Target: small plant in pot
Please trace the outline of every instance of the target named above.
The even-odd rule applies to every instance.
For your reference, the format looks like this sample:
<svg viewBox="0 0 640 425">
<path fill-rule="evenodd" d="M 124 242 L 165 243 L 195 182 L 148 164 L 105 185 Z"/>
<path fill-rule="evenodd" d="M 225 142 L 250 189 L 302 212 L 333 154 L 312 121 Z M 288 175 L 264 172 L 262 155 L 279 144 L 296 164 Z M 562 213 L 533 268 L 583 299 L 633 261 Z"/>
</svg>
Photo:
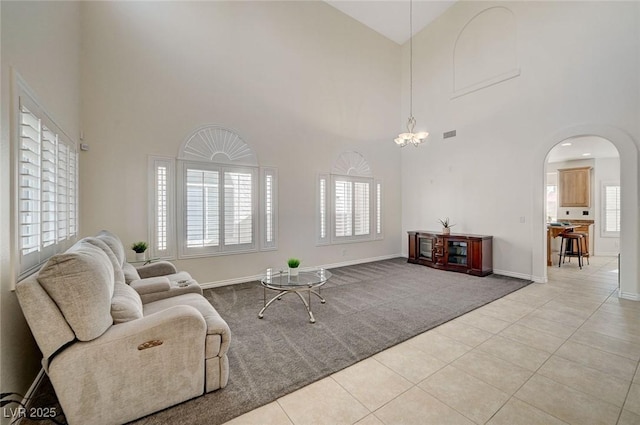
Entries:
<svg viewBox="0 0 640 425">
<path fill-rule="evenodd" d="M 139 241 L 132 244 L 131 248 L 136 254 L 136 259 L 137 261 L 141 261 L 145 260 L 145 253 L 148 247 L 147 243 L 143 241 Z"/>
<path fill-rule="evenodd" d="M 443 226 L 442 231 L 443 234 L 450 234 L 450 228 L 454 226 L 456 224 L 451 224 L 448 216 L 444 219 L 440 219 L 438 220 L 441 225 Z"/>
<path fill-rule="evenodd" d="M 298 276 L 299 266 L 301 261 L 299 259 L 295 258 L 288 258 L 287 262 L 289 269 L 289 275 L 292 276 Z"/>
</svg>

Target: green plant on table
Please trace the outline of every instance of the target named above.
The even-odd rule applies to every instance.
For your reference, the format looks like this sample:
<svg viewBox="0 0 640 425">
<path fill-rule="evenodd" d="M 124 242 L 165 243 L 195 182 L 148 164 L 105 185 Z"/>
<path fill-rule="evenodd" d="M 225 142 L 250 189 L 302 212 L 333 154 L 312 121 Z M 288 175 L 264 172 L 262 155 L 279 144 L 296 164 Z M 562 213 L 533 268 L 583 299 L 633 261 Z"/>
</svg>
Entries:
<svg viewBox="0 0 640 425">
<path fill-rule="evenodd" d="M 299 259 L 295 258 L 289 258 L 287 261 L 288 267 L 291 268 L 298 268 L 301 262 Z"/>
<path fill-rule="evenodd" d="M 143 253 L 147 250 L 148 246 L 147 242 L 141 241 L 140 241 L 132 244 L 131 248 L 134 252 L 139 253 Z"/>
</svg>

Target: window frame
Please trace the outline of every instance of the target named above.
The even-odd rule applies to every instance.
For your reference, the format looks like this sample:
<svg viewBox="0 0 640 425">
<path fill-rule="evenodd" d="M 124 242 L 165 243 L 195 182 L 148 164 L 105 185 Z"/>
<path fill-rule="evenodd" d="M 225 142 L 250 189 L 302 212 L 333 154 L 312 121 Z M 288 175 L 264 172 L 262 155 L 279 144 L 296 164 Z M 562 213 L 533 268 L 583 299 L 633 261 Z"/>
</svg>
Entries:
<svg viewBox="0 0 640 425">
<path fill-rule="evenodd" d="M 176 211 L 175 196 L 176 192 L 175 187 L 176 178 L 175 165 L 175 159 L 166 157 L 154 156 L 148 157 L 149 170 L 148 174 L 149 202 L 149 230 L 150 250 L 151 258 L 165 259 L 170 260 L 176 258 L 176 222 L 175 215 Z M 166 181 L 165 206 L 163 213 L 166 217 L 164 221 L 164 229 L 159 229 L 159 217 L 157 213 L 161 207 L 158 204 L 158 167 L 166 167 Z M 166 235 L 164 250 L 160 245 L 161 231 Z"/>
<path fill-rule="evenodd" d="M 616 181 L 603 181 L 601 185 L 601 203 L 602 223 L 601 227 L 600 232 L 601 237 L 606 238 L 620 238 L 620 229 L 615 231 L 611 231 L 607 230 L 606 224 L 607 216 L 607 195 L 606 197 L 607 188 L 612 187 L 617 188 L 617 192 L 619 207 L 615 209 L 617 217 L 618 227 L 620 227 L 621 219 L 620 220 L 621 210 L 621 187 L 620 182 Z"/>
<path fill-rule="evenodd" d="M 176 216 L 178 258 L 182 259 L 252 252 L 258 251 L 258 230 L 260 218 L 258 200 L 259 202 L 258 167 L 225 164 L 186 160 L 178 160 L 176 184 L 177 188 L 176 194 L 177 218 Z M 219 188 L 225 186 L 226 173 L 231 172 L 250 173 L 252 181 L 252 242 L 248 244 L 226 244 L 224 231 L 225 219 L 224 212 L 225 204 L 224 193 L 218 192 L 219 200 L 219 244 L 215 246 L 199 247 L 188 247 L 186 236 L 186 174 L 189 167 L 193 169 L 218 172 Z"/>
<path fill-rule="evenodd" d="M 328 197 L 330 224 L 329 229 L 329 236 L 331 244 L 350 243 L 355 242 L 370 241 L 374 239 L 374 224 L 376 220 L 374 212 L 376 209 L 374 203 L 374 184 L 375 180 L 371 177 L 351 176 L 347 175 L 331 174 L 329 181 L 329 197 Z M 337 227 L 336 206 L 336 183 L 339 181 L 345 181 L 350 183 L 352 189 L 351 204 L 351 234 L 346 236 L 336 236 Z M 366 183 L 368 186 L 368 233 L 356 236 L 356 224 L 357 218 L 355 208 L 356 201 L 355 192 L 355 185 L 358 183 Z"/>
<path fill-rule="evenodd" d="M 46 110 L 22 77 L 13 69 L 12 74 L 14 91 L 11 110 L 11 201 L 11 220 L 12 238 L 15 247 L 14 259 L 16 278 L 20 280 L 36 271 L 51 257 L 66 250 L 77 241 L 79 225 L 78 209 L 79 205 L 79 155 L 76 142 L 66 134 Z M 33 167 L 38 169 L 38 193 L 37 206 L 34 210 L 38 216 L 38 238 L 33 251 L 23 255 L 22 218 L 25 210 L 21 208 L 23 201 L 21 186 L 22 182 L 22 159 L 23 139 L 22 119 L 27 112 L 34 118 L 38 128 L 34 128 L 38 153 L 38 164 L 32 163 Z M 48 159 L 44 159 L 43 146 L 46 143 L 50 145 Z M 61 150 L 66 150 L 66 162 L 59 161 Z M 46 230 L 43 225 L 46 220 L 51 225 Z M 51 236 L 45 245 L 45 232 Z M 64 223 L 61 219 L 61 211 L 65 212 Z M 51 164 L 45 171 L 45 161 Z M 44 139 L 45 132 L 49 134 L 49 138 Z M 45 212 L 44 203 L 49 205 Z M 61 229 L 66 229 L 62 237 Z M 46 213 L 50 216 L 45 220 Z M 64 181 L 64 187 L 59 186 Z M 62 163 L 67 165 L 61 168 Z M 49 196 L 45 197 L 45 191 Z"/>
</svg>

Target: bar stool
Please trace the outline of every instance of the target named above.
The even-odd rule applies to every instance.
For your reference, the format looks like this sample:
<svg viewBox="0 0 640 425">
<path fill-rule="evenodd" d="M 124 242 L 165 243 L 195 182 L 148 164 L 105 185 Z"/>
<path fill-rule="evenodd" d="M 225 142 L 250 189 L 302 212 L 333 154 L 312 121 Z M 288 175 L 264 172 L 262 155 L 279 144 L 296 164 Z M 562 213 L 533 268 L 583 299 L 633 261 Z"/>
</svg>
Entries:
<svg viewBox="0 0 640 425">
<path fill-rule="evenodd" d="M 581 249 L 583 261 L 583 265 L 584 263 L 584 259 L 586 258 L 588 266 L 590 264 L 589 261 L 590 253 L 589 255 L 588 238 L 588 234 L 583 232 L 572 232 L 575 234 L 579 234 L 583 236 L 583 239 L 579 240 L 578 241 L 582 248 Z"/>
<path fill-rule="evenodd" d="M 578 263 L 580 270 L 582 267 L 582 255 L 583 257 L 582 248 L 582 241 L 584 240 L 584 236 L 582 233 L 572 232 L 565 232 L 561 234 L 561 242 L 559 258 L 559 268 L 563 262 L 563 254 L 565 260 L 567 256 L 572 257 L 578 257 Z M 565 240 L 567 241 L 565 246 Z M 574 241 L 575 243 L 575 249 L 574 246 Z"/>
</svg>

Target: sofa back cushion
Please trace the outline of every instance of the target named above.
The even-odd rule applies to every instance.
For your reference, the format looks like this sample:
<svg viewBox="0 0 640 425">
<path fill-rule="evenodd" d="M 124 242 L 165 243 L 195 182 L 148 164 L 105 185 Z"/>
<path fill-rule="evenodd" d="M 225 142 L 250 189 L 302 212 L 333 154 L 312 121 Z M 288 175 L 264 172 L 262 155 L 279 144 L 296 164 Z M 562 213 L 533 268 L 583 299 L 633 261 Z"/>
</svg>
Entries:
<svg viewBox="0 0 640 425">
<path fill-rule="evenodd" d="M 38 280 L 49 296 L 53 299 L 74 332 L 78 340 L 83 341 L 93 340 L 103 334 L 113 323 L 111 312 L 111 302 L 114 291 L 114 270 L 111 262 L 105 253 L 99 248 L 85 241 L 80 240 L 65 253 L 53 256 L 38 273 Z"/>
<path fill-rule="evenodd" d="M 87 242 L 101 249 L 107 256 L 111 262 L 114 269 L 114 280 L 117 284 L 118 282 L 123 283 L 125 282 L 124 271 L 123 273 L 122 265 L 116 257 L 114 253 L 104 241 L 98 238 L 94 237 L 87 237 L 82 240 Z"/>
<path fill-rule="evenodd" d="M 143 317 L 143 305 L 139 294 L 132 288 L 124 283 L 116 282 L 114 293 L 111 304 L 111 314 L 115 324 L 122 323 L 141 318 Z"/>
<path fill-rule="evenodd" d="M 123 244 L 122 243 L 118 236 L 106 230 L 101 230 L 96 237 L 101 240 L 107 244 L 114 254 L 121 267 L 124 264 L 126 257 Z"/>
</svg>

